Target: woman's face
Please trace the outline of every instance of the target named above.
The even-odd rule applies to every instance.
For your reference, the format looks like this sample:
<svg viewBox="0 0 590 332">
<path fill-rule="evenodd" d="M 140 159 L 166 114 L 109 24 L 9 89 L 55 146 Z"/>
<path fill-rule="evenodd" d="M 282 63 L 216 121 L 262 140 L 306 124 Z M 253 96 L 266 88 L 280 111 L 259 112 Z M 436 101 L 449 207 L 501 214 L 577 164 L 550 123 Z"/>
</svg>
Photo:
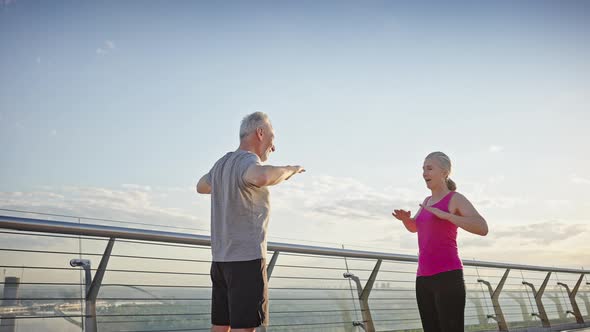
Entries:
<svg viewBox="0 0 590 332">
<path fill-rule="evenodd" d="M 440 167 L 440 165 L 436 159 L 428 158 L 424 160 L 423 169 L 423 177 L 425 181 L 428 188 L 432 190 L 432 189 L 442 185 L 444 186 L 447 176 L 447 171 Z"/>
</svg>

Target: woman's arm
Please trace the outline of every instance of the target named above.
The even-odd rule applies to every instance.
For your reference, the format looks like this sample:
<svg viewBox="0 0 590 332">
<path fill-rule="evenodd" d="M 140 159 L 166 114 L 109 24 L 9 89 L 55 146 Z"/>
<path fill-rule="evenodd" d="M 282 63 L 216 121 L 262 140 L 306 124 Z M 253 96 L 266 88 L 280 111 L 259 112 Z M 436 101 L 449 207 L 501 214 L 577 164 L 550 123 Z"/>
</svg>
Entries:
<svg viewBox="0 0 590 332">
<path fill-rule="evenodd" d="M 404 225 L 407 230 L 412 233 L 416 233 L 417 232 L 417 228 L 415 220 L 416 219 L 411 217 L 411 211 L 407 211 L 399 209 L 398 211 L 396 208 L 392 214 L 395 218 L 403 222 Z M 416 215 L 420 213 L 421 209 L 420 209 Z"/>
<path fill-rule="evenodd" d="M 456 214 L 452 214 L 448 220 L 456 225 L 469 232 L 479 235 L 484 236 L 488 234 L 488 226 L 486 221 L 478 212 L 467 198 L 460 194 L 455 194 L 451 200 L 450 207 Z"/>
<path fill-rule="evenodd" d="M 457 192 L 452 198 L 449 205 L 449 210 L 454 212 L 452 213 L 445 212 L 437 208 L 422 206 L 427 210 L 436 215 L 438 218 L 450 221 L 457 226 L 471 233 L 483 236 L 488 235 L 488 226 L 486 221 L 478 212 L 467 198 Z"/>
</svg>

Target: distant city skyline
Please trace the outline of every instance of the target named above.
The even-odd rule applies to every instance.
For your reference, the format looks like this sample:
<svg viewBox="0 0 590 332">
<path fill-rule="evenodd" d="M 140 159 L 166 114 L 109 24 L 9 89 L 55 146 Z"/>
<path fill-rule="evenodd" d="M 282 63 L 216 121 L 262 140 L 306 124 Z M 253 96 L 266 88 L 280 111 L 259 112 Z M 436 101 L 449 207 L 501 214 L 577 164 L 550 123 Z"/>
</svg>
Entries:
<svg viewBox="0 0 590 332">
<path fill-rule="evenodd" d="M 462 231 L 458 237 L 462 258 L 590 268 L 590 224 L 588 128 L 590 121 L 590 3 L 586 1 L 452 2 L 326 1 L 209 3 L 205 2 L 50 2 L 17 0 L 0 2 L 0 137 L 1 141 L 0 208 L 75 215 L 184 227 L 195 233 L 206 234 L 209 228 L 209 197 L 197 195 L 193 186 L 221 155 L 237 148 L 240 119 L 255 110 L 268 113 L 276 131 L 277 152 L 270 157 L 269 164 L 302 164 L 308 172 L 271 190 L 272 210 L 269 241 L 313 243 L 416 254 L 418 240 L 390 216 L 394 207 L 415 210 L 428 193 L 421 176 L 422 159 L 431 151 L 445 151 L 453 162 L 453 180 L 487 220 L 491 231 L 485 239 Z"/>
</svg>

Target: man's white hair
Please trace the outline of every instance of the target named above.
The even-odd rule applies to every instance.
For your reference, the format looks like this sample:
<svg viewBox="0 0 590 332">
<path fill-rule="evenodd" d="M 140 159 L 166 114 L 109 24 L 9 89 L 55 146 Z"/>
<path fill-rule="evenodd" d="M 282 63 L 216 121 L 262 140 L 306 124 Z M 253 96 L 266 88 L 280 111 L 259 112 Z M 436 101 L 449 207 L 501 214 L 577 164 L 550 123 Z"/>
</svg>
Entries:
<svg viewBox="0 0 590 332">
<path fill-rule="evenodd" d="M 262 112 L 254 112 L 244 117 L 241 123 L 240 130 L 240 140 L 241 140 L 253 132 L 257 129 L 270 122 L 268 115 Z"/>
</svg>

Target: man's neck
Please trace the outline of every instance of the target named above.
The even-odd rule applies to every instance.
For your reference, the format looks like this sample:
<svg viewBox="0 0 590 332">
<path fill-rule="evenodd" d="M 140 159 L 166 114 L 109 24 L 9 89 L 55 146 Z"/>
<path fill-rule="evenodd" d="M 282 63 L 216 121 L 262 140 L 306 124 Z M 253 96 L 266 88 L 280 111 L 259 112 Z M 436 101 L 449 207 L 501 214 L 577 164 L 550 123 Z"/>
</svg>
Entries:
<svg viewBox="0 0 590 332">
<path fill-rule="evenodd" d="M 238 149 L 251 152 L 255 154 L 257 154 L 255 147 L 255 146 L 246 140 L 242 141 L 241 141 L 239 146 Z"/>
</svg>

